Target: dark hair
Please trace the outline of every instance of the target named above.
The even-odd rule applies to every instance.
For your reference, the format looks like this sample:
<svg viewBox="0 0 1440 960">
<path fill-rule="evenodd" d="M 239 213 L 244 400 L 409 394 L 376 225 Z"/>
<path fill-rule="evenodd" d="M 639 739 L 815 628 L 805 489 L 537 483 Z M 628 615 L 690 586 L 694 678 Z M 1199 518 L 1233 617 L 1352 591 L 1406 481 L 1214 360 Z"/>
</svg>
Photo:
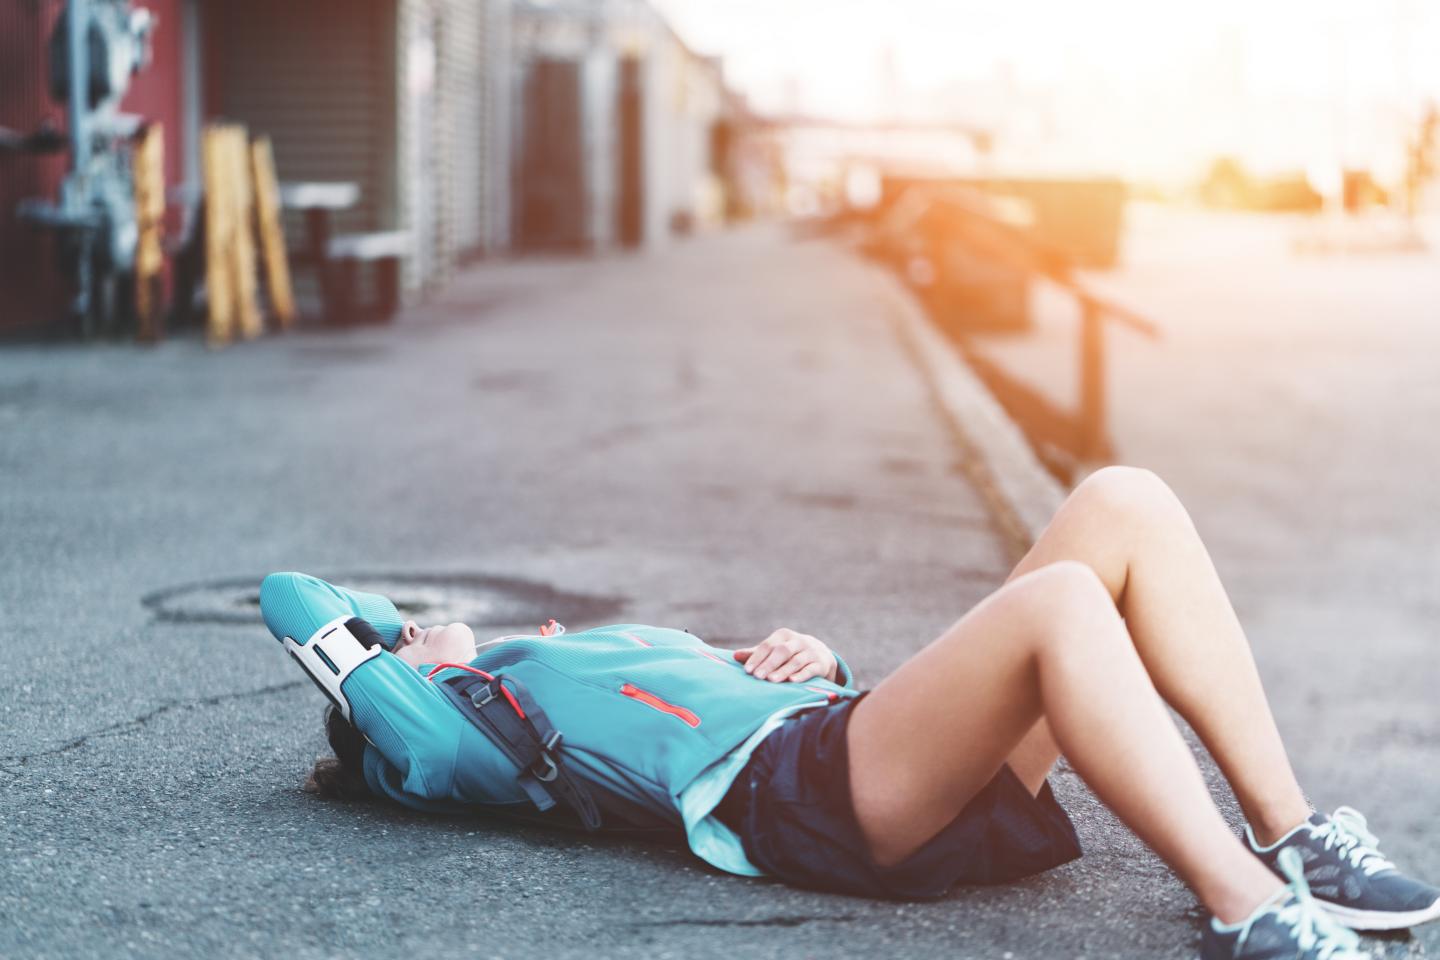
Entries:
<svg viewBox="0 0 1440 960">
<path fill-rule="evenodd" d="M 327 739 L 335 756 L 318 758 L 302 789 L 328 799 L 358 799 L 370 796 L 363 774 L 363 754 L 366 740 L 353 725 L 331 704 L 325 707 L 324 722 Z"/>
</svg>

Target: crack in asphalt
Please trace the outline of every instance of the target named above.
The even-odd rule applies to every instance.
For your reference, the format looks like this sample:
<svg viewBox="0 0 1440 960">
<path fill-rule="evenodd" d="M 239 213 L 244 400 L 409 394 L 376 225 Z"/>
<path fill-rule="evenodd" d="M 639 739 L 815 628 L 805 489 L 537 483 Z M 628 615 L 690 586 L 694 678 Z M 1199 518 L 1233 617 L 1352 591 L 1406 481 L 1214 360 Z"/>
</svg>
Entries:
<svg viewBox="0 0 1440 960">
<path fill-rule="evenodd" d="M 700 927 L 737 927 L 741 928 L 754 927 L 770 927 L 791 928 L 813 923 L 845 923 L 854 922 L 857 918 L 850 913 L 831 916 L 807 916 L 781 915 L 772 917 L 752 919 L 704 918 L 679 918 L 655 921 L 641 921 L 628 924 L 630 928 L 657 928 L 687 926 Z"/>
<path fill-rule="evenodd" d="M 259 697 L 304 686 L 305 680 L 293 680 L 252 690 L 167 702 L 137 717 L 113 723 L 82 734 L 53 747 L 28 753 L 0 756 L 0 763 L 24 764 L 31 760 L 58 755 L 84 746 L 91 740 L 141 726 L 162 715 L 182 708 L 215 706 L 228 701 Z"/>
</svg>

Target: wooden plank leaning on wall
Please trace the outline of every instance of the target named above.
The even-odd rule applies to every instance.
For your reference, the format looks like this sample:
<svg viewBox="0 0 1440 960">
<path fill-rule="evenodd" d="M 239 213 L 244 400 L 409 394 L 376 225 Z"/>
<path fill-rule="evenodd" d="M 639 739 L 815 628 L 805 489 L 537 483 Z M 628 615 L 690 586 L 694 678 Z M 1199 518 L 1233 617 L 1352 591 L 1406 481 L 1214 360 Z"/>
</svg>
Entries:
<svg viewBox="0 0 1440 960">
<path fill-rule="evenodd" d="M 230 126 L 227 155 L 235 215 L 235 230 L 232 266 L 235 276 L 240 334 L 247 339 L 252 339 L 263 333 L 263 323 L 257 299 L 256 253 L 252 225 L 254 221 L 254 192 L 251 185 L 248 134 L 243 126 Z"/>
<path fill-rule="evenodd" d="M 253 200 L 250 185 L 250 167 L 247 133 L 240 125 L 217 125 L 207 127 L 202 141 L 205 217 L 205 271 L 208 309 L 207 336 L 211 346 L 221 346 L 230 342 L 237 333 L 249 340 L 264 331 L 256 298 L 255 253 L 251 224 Z"/>
<path fill-rule="evenodd" d="M 234 232 L 232 205 L 229 200 L 229 188 L 225 162 L 226 140 L 224 127 L 212 125 L 205 130 L 202 140 L 202 167 L 205 216 L 205 281 L 207 312 L 207 338 L 212 346 L 222 345 L 231 341 L 234 307 L 229 261 L 230 239 Z"/>
<path fill-rule="evenodd" d="M 143 342 L 153 342 L 159 339 L 162 333 L 164 251 L 163 242 L 166 195 L 164 165 L 163 124 L 153 123 L 145 126 L 134 148 L 132 162 L 138 235 L 135 268 L 135 302 L 137 339 Z"/>
<path fill-rule="evenodd" d="M 281 329 L 289 329 L 294 322 L 296 313 L 281 220 L 281 204 L 271 142 L 268 136 L 260 136 L 250 145 L 257 223 L 268 296 Z"/>
</svg>

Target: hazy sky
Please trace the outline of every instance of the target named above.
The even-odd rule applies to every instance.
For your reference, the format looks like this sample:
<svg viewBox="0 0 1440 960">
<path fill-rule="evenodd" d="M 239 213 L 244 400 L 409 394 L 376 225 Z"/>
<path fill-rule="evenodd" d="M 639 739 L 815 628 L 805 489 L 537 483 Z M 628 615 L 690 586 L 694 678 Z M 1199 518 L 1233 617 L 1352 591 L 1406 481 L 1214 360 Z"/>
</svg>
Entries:
<svg viewBox="0 0 1440 960">
<path fill-rule="evenodd" d="M 1129 0 L 653 0 L 694 48 L 724 56 L 730 81 L 768 111 L 798 110 L 860 120 L 886 114 L 980 120 L 1017 129 L 1012 139 L 1046 138 L 1085 163 L 1171 172 L 1218 150 L 1238 153 L 1262 167 L 1304 166 L 1339 157 L 1351 164 L 1394 163 L 1397 140 L 1425 97 L 1440 94 L 1440 3 L 1416 0 L 1214 0 L 1195 5 Z"/>
</svg>

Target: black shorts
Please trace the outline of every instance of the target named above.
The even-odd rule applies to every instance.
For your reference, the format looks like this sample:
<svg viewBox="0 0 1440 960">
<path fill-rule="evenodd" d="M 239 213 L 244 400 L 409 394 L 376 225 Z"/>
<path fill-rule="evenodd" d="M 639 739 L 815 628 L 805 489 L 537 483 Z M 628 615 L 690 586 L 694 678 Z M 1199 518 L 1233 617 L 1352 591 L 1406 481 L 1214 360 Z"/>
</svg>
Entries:
<svg viewBox="0 0 1440 960">
<path fill-rule="evenodd" d="M 1035 797 L 1005 765 L 948 825 L 904 862 L 884 868 L 873 862 L 852 806 L 845 728 L 859 697 L 797 714 L 780 725 L 758 747 L 715 812 L 740 837 L 748 860 L 766 873 L 793 885 L 871 897 L 918 899 L 939 897 L 955 884 L 996 884 L 1016 880 L 1074 860 L 1082 854 L 1075 828 L 1046 783 Z"/>
</svg>

